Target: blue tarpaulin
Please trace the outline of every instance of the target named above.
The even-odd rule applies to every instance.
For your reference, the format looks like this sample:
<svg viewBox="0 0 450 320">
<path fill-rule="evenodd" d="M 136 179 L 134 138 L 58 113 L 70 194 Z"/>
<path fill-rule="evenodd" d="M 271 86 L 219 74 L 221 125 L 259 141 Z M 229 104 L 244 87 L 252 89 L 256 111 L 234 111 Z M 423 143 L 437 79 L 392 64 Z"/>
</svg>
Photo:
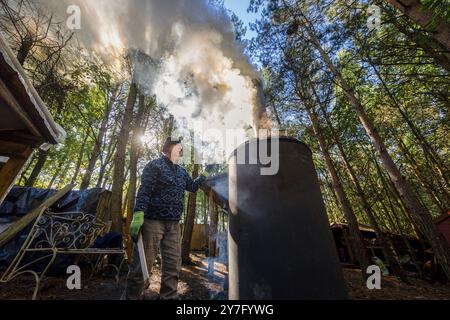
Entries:
<svg viewBox="0 0 450 320">
<path fill-rule="evenodd" d="M 23 187 L 14 187 L 7 196 L 0 207 L 0 227 L 5 226 L 16 221 L 37 207 L 44 201 L 56 193 L 58 190 L 46 190 Z M 96 215 L 96 209 L 102 193 L 110 191 L 99 188 L 86 190 L 76 190 L 70 192 L 60 200 L 52 206 L 51 210 L 56 213 L 71 212 L 82 212 L 87 214 Z M 4 269 L 10 264 L 25 241 L 32 226 L 32 223 L 14 238 L 0 249 L 0 269 Z M 102 237 L 98 237 L 93 247 L 100 248 L 122 248 L 122 235 L 112 232 Z M 62 255 L 54 262 L 51 273 L 65 272 L 66 266 L 71 264 L 74 258 L 72 255 Z M 39 270 L 39 265 L 35 267 Z"/>
</svg>

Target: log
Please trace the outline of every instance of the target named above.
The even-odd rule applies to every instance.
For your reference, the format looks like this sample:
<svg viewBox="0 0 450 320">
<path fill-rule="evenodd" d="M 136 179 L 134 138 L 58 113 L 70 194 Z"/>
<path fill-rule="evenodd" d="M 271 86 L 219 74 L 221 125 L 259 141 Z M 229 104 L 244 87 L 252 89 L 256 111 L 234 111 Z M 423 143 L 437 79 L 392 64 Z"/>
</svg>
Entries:
<svg viewBox="0 0 450 320">
<path fill-rule="evenodd" d="M 65 196 L 69 192 L 75 187 L 75 184 L 71 184 L 63 188 L 63 189 L 44 201 L 43 203 L 23 217 L 14 223 L 0 235 L 0 248 L 7 244 L 11 240 L 20 232 L 31 223 L 45 210 L 49 208 Z"/>
<path fill-rule="evenodd" d="M 1 204 L 14 183 L 16 179 L 20 174 L 26 162 L 28 157 L 30 157 L 32 150 L 31 148 L 27 148 L 26 157 L 17 157 L 13 156 L 5 163 L 1 163 L 0 172 L 0 204 Z M 0 154 L 5 155 L 1 151 Z M 0 140 L 0 145 L 2 143 Z"/>
<path fill-rule="evenodd" d="M 110 215 L 111 205 L 111 198 L 112 194 L 110 191 L 104 190 L 106 191 L 102 191 L 97 207 L 96 212 L 96 216 L 97 220 L 107 223 L 112 220 L 111 219 Z"/>
</svg>

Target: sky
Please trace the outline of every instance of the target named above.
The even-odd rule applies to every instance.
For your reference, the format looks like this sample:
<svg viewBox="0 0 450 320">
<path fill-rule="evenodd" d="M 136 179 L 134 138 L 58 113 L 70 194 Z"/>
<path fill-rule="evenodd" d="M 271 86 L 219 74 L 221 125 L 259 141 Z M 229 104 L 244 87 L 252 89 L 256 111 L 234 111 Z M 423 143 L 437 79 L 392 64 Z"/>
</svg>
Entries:
<svg viewBox="0 0 450 320">
<path fill-rule="evenodd" d="M 246 39 L 250 39 L 257 35 L 252 31 L 250 30 L 249 23 L 254 21 L 259 17 L 260 13 L 254 14 L 256 13 L 247 13 L 247 9 L 249 5 L 250 0 L 224 0 L 225 7 L 231 10 L 242 20 L 244 24 L 247 28 L 247 32 L 245 37 Z"/>
</svg>

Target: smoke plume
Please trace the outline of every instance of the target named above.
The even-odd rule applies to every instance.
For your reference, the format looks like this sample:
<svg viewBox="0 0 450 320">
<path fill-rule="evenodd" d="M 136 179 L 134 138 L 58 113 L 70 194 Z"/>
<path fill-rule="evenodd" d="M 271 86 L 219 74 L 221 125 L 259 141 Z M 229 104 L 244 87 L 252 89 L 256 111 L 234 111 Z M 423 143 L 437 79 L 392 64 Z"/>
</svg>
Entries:
<svg viewBox="0 0 450 320">
<path fill-rule="evenodd" d="M 176 119 L 184 119 L 188 122 L 194 119 L 203 119 L 207 130 L 209 125 L 219 130 L 266 127 L 271 127 L 266 118 L 260 77 L 244 53 L 242 45 L 235 41 L 234 28 L 226 11 L 211 4 L 206 0 L 39 0 L 56 14 L 67 16 L 66 12 L 68 5 L 78 5 L 81 9 L 81 30 L 76 31 L 77 36 L 85 46 L 94 50 L 106 59 L 113 60 L 134 50 L 149 55 L 155 64 L 141 63 L 139 58 L 135 63 L 134 77 L 140 86 L 157 95 L 159 101 L 167 106 Z"/>
</svg>

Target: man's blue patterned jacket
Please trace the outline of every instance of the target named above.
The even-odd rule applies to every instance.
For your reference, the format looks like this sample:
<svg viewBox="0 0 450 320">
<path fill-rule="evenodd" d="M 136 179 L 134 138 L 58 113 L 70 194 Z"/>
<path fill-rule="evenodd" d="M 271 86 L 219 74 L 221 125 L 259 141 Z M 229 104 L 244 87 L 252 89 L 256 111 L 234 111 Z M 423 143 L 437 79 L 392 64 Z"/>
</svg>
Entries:
<svg viewBox="0 0 450 320">
<path fill-rule="evenodd" d="M 143 211 L 146 219 L 157 220 L 180 221 L 184 206 L 184 191 L 196 192 L 205 181 L 205 177 L 201 176 L 194 180 L 189 175 L 183 167 L 173 164 L 171 160 L 165 156 L 159 158 L 148 163 L 143 172 L 141 179 L 141 185 L 138 192 L 135 205 L 134 212 Z"/>
</svg>

